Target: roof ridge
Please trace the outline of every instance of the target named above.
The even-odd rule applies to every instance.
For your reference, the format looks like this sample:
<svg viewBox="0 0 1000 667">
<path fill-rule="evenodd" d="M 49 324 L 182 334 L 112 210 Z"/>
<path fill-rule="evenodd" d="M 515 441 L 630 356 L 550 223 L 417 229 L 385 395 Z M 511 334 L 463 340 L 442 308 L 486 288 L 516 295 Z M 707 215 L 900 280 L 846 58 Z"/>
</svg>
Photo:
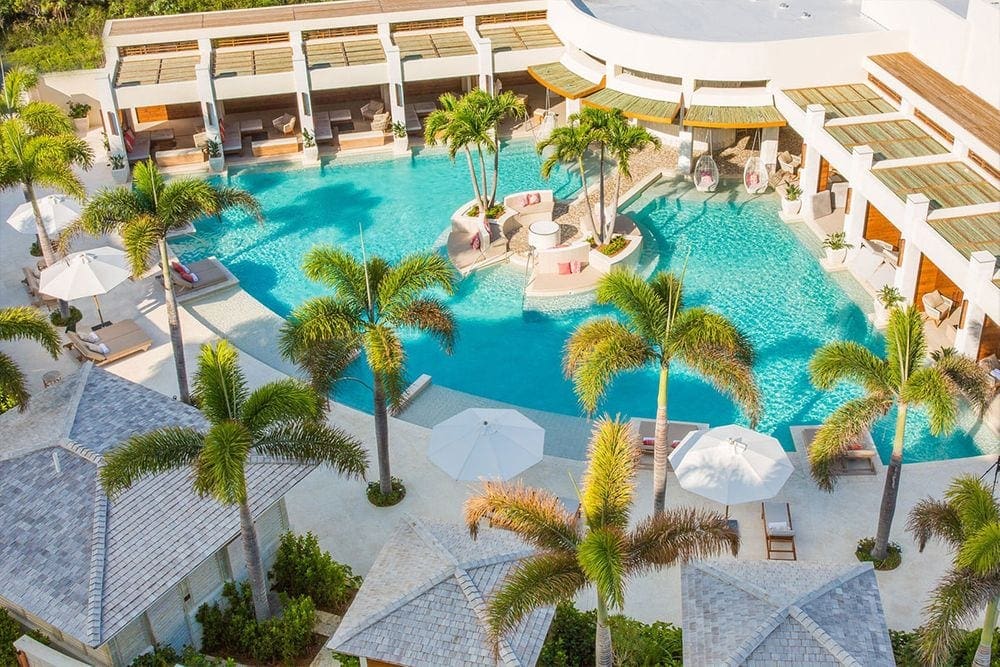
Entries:
<svg viewBox="0 0 1000 667">
<path fill-rule="evenodd" d="M 481 624 L 486 628 L 489 623 L 485 597 L 466 570 L 458 566 L 454 571 L 454 575 L 460 589 L 472 607 Z M 501 636 L 497 641 L 497 653 L 503 664 L 509 667 L 521 667 L 522 663 L 505 637 Z"/>
<path fill-rule="evenodd" d="M 757 649 L 790 614 L 789 607 L 783 607 L 770 615 L 759 625 L 755 631 L 751 634 L 726 658 L 725 665 L 729 667 L 740 667 L 746 663 L 753 651 Z"/>
<path fill-rule="evenodd" d="M 79 405 L 86 387 L 90 374 L 94 367 L 93 362 L 87 361 L 80 367 L 78 384 L 74 390 L 73 395 L 69 402 L 66 418 L 60 433 L 62 442 L 70 441 L 70 435 L 79 409 Z"/>
<path fill-rule="evenodd" d="M 414 531 L 416 535 L 422 539 L 427 545 L 437 550 L 447 557 L 453 567 L 462 567 L 456 556 L 432 533 L 427 525 L 419 518 L 407 513 L 405 519 Z"/>
<path fill-rule="evenodd" d="M 806 631 L 810 633 L 817 642 L 845 667 L 863 667 L 861 663 L 857 660 L 832 637 L 821 628 L 805 611 L 796 605 L 790 605 L 788 609 L 789 616 L 801 624 Z"/>
<path fill-rule="evenodd" d="M 840 586 L 870 570 L 874 569 L 871 562 L 864 562 L 853 566 L 846 570 L 841 572 L 841 574 L 825 583 L 812 591 L 808 592 L 794 602 L 796 606 L 802 607 L 814 601 L 834 588 Z"/>
<path fill-rule="evenodd" d="M 87 616 L 87 634 L 94 646 L 100 645 L 102 637 L 104 584 L 107 550 L 107 523 L 109 502 L 101 487 L 99 476 L 95 480 L 96 489 L 94 505 L 90 569 L 88 591 Z"/>
<path fill-rule="evenodd" d="M 104 460 L 101 454 L 92 450 L 82 446 L 78 443 L 67 439 L 60 442 L 58 446 L 71 452 L 100 467 L 104 465 Z"/>
</svg>

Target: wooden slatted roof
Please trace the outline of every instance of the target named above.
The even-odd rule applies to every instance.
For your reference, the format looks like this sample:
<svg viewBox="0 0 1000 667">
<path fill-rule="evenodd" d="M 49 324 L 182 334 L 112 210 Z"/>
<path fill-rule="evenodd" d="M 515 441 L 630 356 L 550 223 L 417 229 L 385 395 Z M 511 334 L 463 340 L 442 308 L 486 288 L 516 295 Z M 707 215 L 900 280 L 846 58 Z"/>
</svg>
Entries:
<svg viewBox="0 0 1000 667">
<path fill-rule="evenodd" d="M 895 167 L 884 169 L 873 169 L 871 173 L 881 181 L 904 202 L 907 194 L 922 193 L 930 199 L 932 208 L 947 208 L 994 202 L 1000 201 L 1000 190 L 991 184 L 963 162 L 943 162 L 927 164 Z"/>
<path fill-rule="evenodd" d="M 381 41 L 377 39 L 348 39 L 317 42 L 306 42 L 305 51 L 308 67 L 312 69 L 372 64 L 386 62 L 386 56 Z"/>
<path fill-rule="evenodd" d="M 534 49 L 561 46 L 562 43 L 552 30 L 544 23 L 536 23 L 532 24 L 510 25 L 491 27 L 480 27 L 479 32 L 482 36 L 491 40 L 492 50 L 495 52 Z"/>
<path fill-rule="evenodd" d="M 787 122 L 774 106 L 739 107 L 731 106 L 691 105 L 684 116 L 683 125 L 690 127 L 713 128 L 751 128 L 778 127 L 785 126 Z"/>
<path fill-rule="evenodd" d="M 605 109 L 620 109 L 626 117 L 633 118 L 649 122 L 671 124 L 679 108 L 679 103 L 649 99 L 606 88 L 590 95 L 582 100 L 582 105 Z"/>
<path fill-rule="evenodd" d="M 908 52 L 870 56 L 870 60 L 875 63 L 983 142 L 994 151 L 1000 152 L 1000 110 L 965 87 L 956 84 Z"/>
<path fill-rule="evenodd" d="M 892 105 L 867 85 L 862 83 L 793 89 L 783 91 L 794 103 L 804 110 L 810 104 L 822 104 L 826 109 L 826 119 L 872 115 L 897 111 Z"/>
<path fill-rule="evenodd" d="M 196 78 L 195 69 L 200 61 L 200 55 L 166 58 L 126 58 L 119 61 L 115 78 L 115 86 L 119 87 L 190 81 Z"/>
<path fill-rule="evenodd" d="M 249 50 L 218 51 L 214 52 L 212 73 L 213 77 L 222 77 L 245 76 L 286 72 L 292 70 L 292 49 L 288 47 L 278 47 Z"/>
<path fill-rule="evenodd" d="M 416 33 L 412 34 L 404 32 L 393 33 L 393 40 L 400 49 L 401 59 L 406 60 L 472 55 L 476 54 L 476 49 L 465 30 L 453 30 L 453 31 L 429 33 Z"/>
<path fill-rule="evenodd" d="M 559 62 L 529 66 L 528 72 L 537 82 L 553 92 L 569 99 L 577 99 L 588 96 L 604 87 L 604 78 L 595 83 L 578 75 Z"/>
<path fill-rule="evenodd" d="M 949 218 L 929 219 L 927 223 L 938 232 L 946 241 L 968 259 L 974 251 L 986 251 L 1000 258 L 1000 212 Z"/>
<path fill-rule="evenodd" d="M 842 125 L 830 125 L 826 127 L 827 132 L 842 145 L 849 149 L 859 145 L 869 145 L 874 152 L 876 160 L 916 157 L 948 153 L 948 149 L 941 144 L 910 120 L 893 120 Z"/>
</svg>

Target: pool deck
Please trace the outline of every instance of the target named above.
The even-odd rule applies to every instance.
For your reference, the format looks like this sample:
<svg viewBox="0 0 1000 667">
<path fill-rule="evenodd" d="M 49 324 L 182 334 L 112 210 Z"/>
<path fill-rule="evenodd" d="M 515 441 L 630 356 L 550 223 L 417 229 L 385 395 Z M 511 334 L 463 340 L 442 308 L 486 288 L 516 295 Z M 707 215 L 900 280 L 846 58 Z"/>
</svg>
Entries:
<svg viewBox="0 0 1000 667">
<path fill-rule="evenodd" d="M 390 419 L 392 471 L 406 481 L 408 497 L 395 508 L 375 508 L 366 502 L 363 482 L 341 480 L 326 469 L 316 469 L 286 497 L 293 530 L 315 532 L 324 548 L 363 576 L 399 520 L 406 515 L 460 521 L 463 502 L 478 485 L 454 481 L 425 458 L 430 425 L 461 407 L 445 389 L 433 387 L 418 397 L 402 419 Z M 796 470 L 776 500 L 790 502 L 800 560 L 852 563 L 856 540 L 873 532 L 885 474 L 843 479 L 833 494 L 819 491 L 808 475 L 801 453 L 789 454 Z M 904 565 L 897 571 L 877 574 L 890 628 L 911 629 L 920 623 L 920 611 L 928 592 L 947 567 L 948 553 L 941 545 L 931 544 L 922 555 L 904 529 L 906 515 L 916 502 L 927 495 L 940 497 L 950 480 L 961 473 L 982 474 L 994 460 L 989 456 L 904 465 L 893 536 L 904 548 Z M 180 309 L 190 369 L 201 344 L 217 339 L 221 331 L 245 352 L 240 357 L 251 386 L 285 376 L 292 369 L 281 361 L 273 344 L 280 319 L 236 287 Z M 133 318 L 154 339 L 151 350 L 107 366 L 107 370 L 171 396 L 177 394 L 162 295 L 157 284 L 150 279 L 124 283 L 102 299 L 102 309 L 110 320 Z M 628 588 L 624 612 L 645 621 L 661 620 L 680 623 L 679 569 L 675 568 L 637 578 Z M 0 264 L 0 306 L 28 304 L 19 269 L 34 260 L 27 255 L 32 236 L 18 234 L 6 224 L 0 224 L 0 242 L 6 261 Z M 585 466 L 582 461 L 549 455 L 517 478 L 526 484 L 546 488 L 561 496 L 571 496 Z M 25 343 L 0 343 L 4 352 L 12 354 L 26 374 L 32 391 L 41 391 L 42 373 L 56 368 L 66 376 L 80 365 L 66 354 L 54 362 L 36 346 Z M 764 547 L 759 504 L 732 506 L 730 516 L 738 520 L 743 538 L 740 558 L 763 559 Z M 329 420 L 360 438 L 374 455 L 374 426 L 370 415 L 335 403 Z M 557 453 L 570 444 L 579 449 L 586 434 L 585 420 L 566 417 L 567 422 L 548 422 L 548 452 Z M 680 489 L 673 474 L 667 482 L 667 504 L 722 508 Z M 651 470 L 638 472 L 635 521 L 645 516 L 651 507 Z M 89 191 L 111 182 L 109 170 L 100 162 L 83 177 Z M 0 193 L 0 215 L 5 219 L 21 201 L 18 190 Z M 95 321 L 91 300 L 80 300 L 74 304 L 84 312 L 86 323 Z M 82 239 L 79 247 L 102 245 L 103 241 Z M 88 139 L 99 148 L 100 134 L 92 131 Z M 592 596 L 581 595 L 580 604 L 594 606 Z"/>
</svg>

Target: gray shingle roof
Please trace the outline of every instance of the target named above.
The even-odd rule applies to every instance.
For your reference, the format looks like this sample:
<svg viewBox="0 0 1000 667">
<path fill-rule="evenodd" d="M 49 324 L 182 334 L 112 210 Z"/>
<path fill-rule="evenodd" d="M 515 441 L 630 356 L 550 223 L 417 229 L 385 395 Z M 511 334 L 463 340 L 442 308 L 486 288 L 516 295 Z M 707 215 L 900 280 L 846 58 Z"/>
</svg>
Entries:
<svg viewBox="0 0 1000 667">
<path fill-rule="evenodd" d="M 205 426 L 204 419 L 196 409 L 86 364 L 81 372 L 34 396 L 27 411 L 0 414 L 0 532 L 6 539 L 0 541 L 0 595 L 94 648 L 106 642 L 198 565 L 239 533 L 239 511 L 198 496 L 191 490 L 188 471 L 177 470 L 141 480 L 110 504 L 100 489 L 96 477 L 102 454 L 131 435 L 167 425 Z M 259 516 L 312 470 L 312 466 L 256 460 L 246 470 L 252 515 Z"/>
<path fill-rule="evenodd" d="M 734 560 L 693 563 L 682 569 L 682 606 L 685 664 L 740 665 L 815 665 L 890 666 L 895 665 L 876 578 L 871 564 L 847 565 L 795 562 Z"/>
<path fill-rule="evenodd" d="M 485 528 L 474 541 L 464 526 L 428 522 L 409 517 L 403 521 L 381 550 L 354 601 L 328 645 L 333 650 L 401 665 L 474 666 L 497 664 L 508 666 L 532 665 L 536 662 L 554 613 L 551 607 L 531 612 L 501 643 L 499 660 L 495 660 L 485 627 L 486 602 L 519 561 L 534 553 L 518 536 L 502 531 Z"/>
</svg>

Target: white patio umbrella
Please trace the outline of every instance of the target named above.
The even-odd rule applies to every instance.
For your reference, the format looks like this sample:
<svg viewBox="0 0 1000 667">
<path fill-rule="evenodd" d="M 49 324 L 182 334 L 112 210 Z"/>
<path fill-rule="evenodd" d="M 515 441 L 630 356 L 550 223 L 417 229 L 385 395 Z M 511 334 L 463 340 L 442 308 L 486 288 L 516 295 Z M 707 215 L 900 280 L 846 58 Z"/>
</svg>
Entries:
<svg viewBox="0 0 1000 667">
<path fill-rule="evenodd" d="M 46 232 L 51 235 L 55 235 L 63 230 L 80 215 L 80 209 L 78 204 L 66 195 L 53 194 L 41 198 L 37 201 Z M 7 223 L 20 233 L 27 234 L 36 234 L 36 229 L 34 213 L 30 201 L 17 207 L 13 213 L 7 218 Z"/>
<path fill-rule="evenodd" d="M 428 449 L 428 458 L 456 480 L 475 480 L 483 477 L 507 480 L 542 460 L 545 430 L 516 410 L 470 408 L 438 424 L 432 431 Z"/>
<path fill-rule="evenodd" d="M 97 295 L 106 293 L 130 277 L 131 273 L 124 251 L 109 247 L 101 247 L 71 254 L 40 272 L 39 291 L 52 297 L 66 301 L 89 296 L 93 296 L 101 325 L 104 321 Z"/>
<path fill-rule="evenodd" d="M 777 494 L 792 473 L 793 467 L 782 447 L 775 438 L 738 425 L 728 425 L 689 433 L 679 444 L 669 458 L 682 488 L 725 505 L 730 505 L 769 499 Z"/>
</svg>

